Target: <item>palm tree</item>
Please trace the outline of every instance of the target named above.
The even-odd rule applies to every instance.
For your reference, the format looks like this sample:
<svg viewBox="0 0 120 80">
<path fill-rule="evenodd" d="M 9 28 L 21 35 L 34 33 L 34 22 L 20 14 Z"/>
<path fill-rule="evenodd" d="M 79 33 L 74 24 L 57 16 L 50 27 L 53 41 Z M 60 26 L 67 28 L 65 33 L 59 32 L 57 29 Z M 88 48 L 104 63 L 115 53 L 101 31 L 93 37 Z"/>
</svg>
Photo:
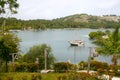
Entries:
<svg viewBox="0 0 120 80">
<path fill-rule="evenodd" d="M 119 51 L 120 47 L 120 38 L 119 31 L 119 27 L 118 25 L 112 35 L 112 42 L 115 49 L 114 50 L 113 54 L 112 61 L 114 64 L 115 65 L 117 65 L 117 60 L 120 55 L 120 49 Z"/>
<path fill-rule="evenodd" d="M 103 37 L 99 37 L 99 39 L 97 39 L 94 41 L 99 47 L 97 50 L 99 54 L 107 56 L 112 56 L 112 60 L 111 60 L 115 66 L 116 64 L 117 66 L 117 61 L 119 56 L 120 58 L 120 39 L 119 30 L 119 26 L 117 26 L 114 31 L 110 34 L 107 35 L 110 36 L 106 39 L 101 38 Z"/>
</svg>

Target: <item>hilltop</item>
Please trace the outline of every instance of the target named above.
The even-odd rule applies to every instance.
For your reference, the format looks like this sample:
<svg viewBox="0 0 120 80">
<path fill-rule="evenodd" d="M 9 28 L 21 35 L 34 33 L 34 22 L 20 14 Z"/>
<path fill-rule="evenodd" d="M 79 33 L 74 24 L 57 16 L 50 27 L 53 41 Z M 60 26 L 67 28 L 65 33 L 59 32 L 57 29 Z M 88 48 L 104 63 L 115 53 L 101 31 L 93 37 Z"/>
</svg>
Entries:
<svg viewBox="0 0 120 80">
<path fill-rule="evenodd" d="M 61 18 L 55 19 L 53 21 L 61 23 L 66 23 L 72 27 L 79 27 L 94 28 L 111 28 L 116 27 L 114 26 L 120 22 L 120 16 L 112 15 L 106 15 L 100 16 L 96 16 L 85 14 L 74 14 L 76 15 L 72 15 Z"/>
<path fill-rule="evenodd" d="M 58 20 L 63 19 L 61 20 L 66 21 L 70 20 L 76 22 L 103 22 L 104 20 L 107 21 L 119 22 L 120 20 L 120 16 L 114 15 L 106 15 L 100 16 L 96 16 L 85 14 L 77 14 L 73 15 L 61 18 L 57 19 L 54 20 Z"/>
</svg>

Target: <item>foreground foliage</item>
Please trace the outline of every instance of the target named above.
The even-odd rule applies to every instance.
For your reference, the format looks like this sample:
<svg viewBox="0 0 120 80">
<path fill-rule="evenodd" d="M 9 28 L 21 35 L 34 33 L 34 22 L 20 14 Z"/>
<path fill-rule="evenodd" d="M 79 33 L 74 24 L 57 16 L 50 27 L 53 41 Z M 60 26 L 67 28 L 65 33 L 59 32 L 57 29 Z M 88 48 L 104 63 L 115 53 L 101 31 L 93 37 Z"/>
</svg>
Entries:
<svg viewBox="0 0 120 80">
<path fill-rule="evenodd" d="M 120 65 L 116 65 L 108 64 L 105 62 L 101 62 L 93 60 L 91 61 L 90 70 L 97 71 L 99 75 L 106 74 L 107 75 L 111 75 L 120 77 Z M 88 66 L 88 62 L 81 61 L 79 64 L 79 70 L 87 70 Z"/>
<path fill-rule="evenodd" d="M 100 55 L 108 56 L 112 56 L 111 62 L 112 61 L 114 65 L 117 65 L 118 64 L 118 60 L 120 57 L 120 34 L 119 29 L 120 25 L 117 25 L 114 31 L 112 32 L 107 32 L 109 31 L 104 32 L 100 31 L 95 32 L 91 32 L 89 35 L 91 40 L 92 38 L 93 42 L 94 43 L 98 46 L 97 51 Z M 105 38 L 103 38 L 103 36 L 108 36 Z"/>
<path fill-rule="evenodd" d="M 59 63 L 54 63 L 53 67 L 54 67 L 55 72 L 57 72 L 61 73 L 68 72 L 72 71 L 74 68 L 74 64 L 71 64 L 67 62 L 57 62 Z"/>
<path fill-rule="evenodd" d="M 50 73 L 46 74 L 34 73 L 1 73 L 0 76 L 1 80 L 100 80 L 98 79 L 96 74 L 92 75 L 90 75 L 86 73 L 61 73 L 63 74 L 59 73 Z"/>
<path fill-rule="evenodd" d="M 15 10 L 19 7 L 19 3 L 18 5 L 17 0 L 0 0 L 0 14 L 4 14 L 8 12 L 8 10 L 12 13 L 16 13 L 17 11 Z"/>
<path fill-rule="evenodd" d="M 43 44 L 39 45 L 35 45 L 29 49 L 29 50 L 23 57 L 20 62 L 23 63 L 21 62 L 34 63 L 38 64 L 40 70 L 43 69 L 44 69 L 45 61 L 45 57 L 46 55 L 47 63 L 46 61 L 47 65 L 47 68 L 50 68 L 53 63 L 54 63 L 55 59 L 52 53 L 50 52 L 52 51 L 50 46 L 49 46 L 46 44 Z"/>
<path fill-rule="evenodd" d="M 6 72 L 7 70 L 7 65 L 8 61 L 12 61 L 12 55 L 13 53 L 17 53 L 19 50 L 19 44 L 20 40 L 16 35 L 8 33 L 3 33 L 5 34 L 0 33 L 0 60 L 5 61 L 6 65 Z M 1 63 L 1 62 L 0 61 L 0 63 Z"/>
</svg>

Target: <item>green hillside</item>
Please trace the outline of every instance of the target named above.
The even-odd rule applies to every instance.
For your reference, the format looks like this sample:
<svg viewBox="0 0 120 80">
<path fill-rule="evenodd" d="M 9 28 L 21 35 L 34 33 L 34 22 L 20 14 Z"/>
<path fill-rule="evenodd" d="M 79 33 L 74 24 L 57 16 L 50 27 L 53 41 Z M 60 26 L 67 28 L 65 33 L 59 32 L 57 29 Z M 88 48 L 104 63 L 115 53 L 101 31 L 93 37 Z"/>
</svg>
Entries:
<svg viewBox="0 0 120 80">
<path fill-rule="evenodd" d="M 76 15 L 72 15 L 64 17 L 51 20 L 35 19 L 37 20 L 20 20 L 19 18 L 19 20 L 15 18 L 2 18 L 1 16 L 0 21 L 0 27 L 2 28 L 4 22 L 2 21 L 5 21 L 6 22 L 5 27 L 6 25 L 6 30 L 11 29 L 39 29 L 54 28 L 114 28 L 116 24 L 117 25 L 118 25 L 120 21 L 120 16 L 112 15 L 110 15 L 96 16 L 85 14 L 74 14 Z"/>
<path fill-rule="evenodd" d="M 105 20 L 106 21 L 110 21 L 119 22 L 120 20 L 120 16 L 112 15 L 106 15 L 100 16 L 96 16 L 85 14 L 77 14 L 69 16 L 63 18 L 59 18 L 64 20 L 63 21 L 71 20 L 75 22 L 103 22 Z"/>
</svg>

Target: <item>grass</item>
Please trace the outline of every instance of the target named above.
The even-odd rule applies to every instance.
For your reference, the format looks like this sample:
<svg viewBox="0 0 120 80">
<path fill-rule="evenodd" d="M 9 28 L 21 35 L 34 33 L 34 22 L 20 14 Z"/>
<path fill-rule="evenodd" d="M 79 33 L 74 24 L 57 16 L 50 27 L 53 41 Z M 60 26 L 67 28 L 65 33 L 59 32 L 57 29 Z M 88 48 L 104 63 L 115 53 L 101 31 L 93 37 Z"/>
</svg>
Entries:
<svg viewBox="0 0 120 80">
<path fill-rule="evenodd" d="M 68 73 L 50 73 L 46 74 L 34 73 L 22 73 L 16 72 L 18 73 L 0 73 L 0 80 L 36 80 L 38 79 L 33 79 L 37 76 L 38 77 L 39 76 L 43 78 L 40 80 L 57 80 L 57 77 L 62 76 Z M 12 78 L 14 79 L 11 79 Z"/>
</svg>

